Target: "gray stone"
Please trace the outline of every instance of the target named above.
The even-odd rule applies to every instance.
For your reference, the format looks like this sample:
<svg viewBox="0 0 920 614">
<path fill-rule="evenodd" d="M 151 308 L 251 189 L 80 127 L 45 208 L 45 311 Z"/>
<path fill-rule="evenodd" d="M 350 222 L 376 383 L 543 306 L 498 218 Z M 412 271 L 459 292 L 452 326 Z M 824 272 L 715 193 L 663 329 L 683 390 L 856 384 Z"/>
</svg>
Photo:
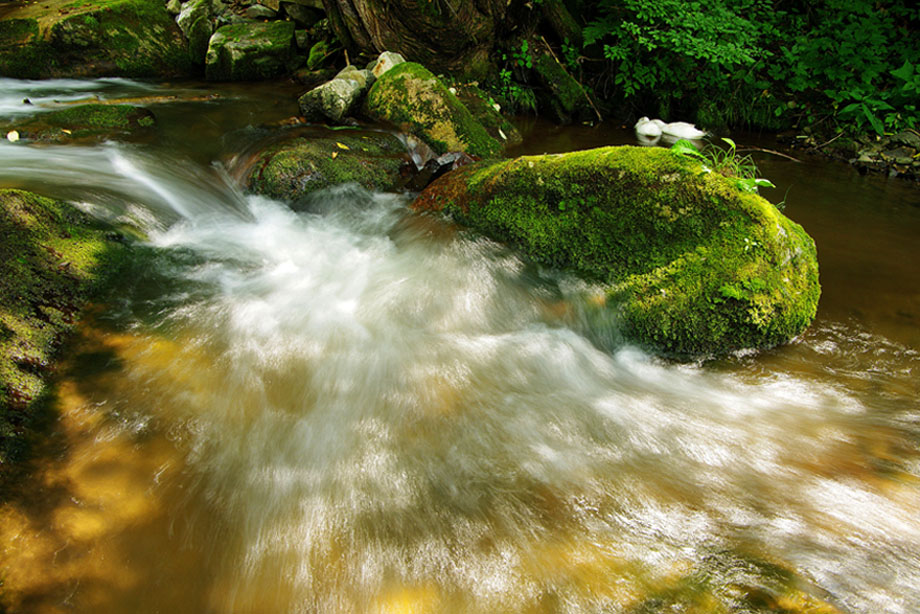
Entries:
<svg viewBox="0 0 920 614">
<path fill-rule="evenodd" d="M 911 131 L 903 131 L 889 138 L 893 143 L 910 147 L 916 149 L 920 149 L 920 136 Z"/>
<path fill-rule="evenodd" d="M 348 65 L 339 72 L 334 78 L 337 79 L 350 79 L 357 82 L 361 87 L 363 94 L 367 91 L 376 79 L 371 71 L 367 69 L 360 70 L 353 65 Z"/>
<path fill-rule="evenodd" d="M 323 121 L 327 119 L 338 123 L 349 114 L 361 97 L 362 89 L 358 82 L 350 79 L 334 79 L 302 95 L 298 101 L 301 112 L 309 121 Z"/>
<path fill-rule="evenodd" d="M 295 30 L 295 41 L 298 48 L 299 49 L 304 51 L 309 49 L 311 45 L 310 37 L 308 31 L 304 30 Z"/>
<path fill-rule="evenodd" d="M 290 0 L 291 2 L 307 7 L 317 10 L 325 14 L 325 9 L 322 0 Z"/>
<path fill-rule="evenodd" d="M 246 9 L 245 14 L 248 18 L 257 20 L 260 19 L 275 19 L 278 15 L 277 11 L 261 4 L 255 4 Z"/>
<path fill-rule="evenodd" d="M 213 32 L 212 15 L 212 6 L 210 0 L 190 0 L 181 6 L 181 11 L 175 21 L 189 42 L 189 56 L 192 61 L 197 64 L 203 63 L 208 49 L 209 40 Z"/>
<path fill-rule="evenodd" d="M 379 79 L 385 73 L 395 66 L 405 62 L 406 60 L 401 54 L 387 51 L 383 51 L 377 59 L 370 63 L 367 68 L 371 71 L 375 79 Z"/>
<path fill-rule="evenodd" d="M 284 13 L 299 25 L 307 28 L 311 27 L 324 18 L 324 12 L 295 2 L 285 1 L 280 3 Z"/>
</svg>

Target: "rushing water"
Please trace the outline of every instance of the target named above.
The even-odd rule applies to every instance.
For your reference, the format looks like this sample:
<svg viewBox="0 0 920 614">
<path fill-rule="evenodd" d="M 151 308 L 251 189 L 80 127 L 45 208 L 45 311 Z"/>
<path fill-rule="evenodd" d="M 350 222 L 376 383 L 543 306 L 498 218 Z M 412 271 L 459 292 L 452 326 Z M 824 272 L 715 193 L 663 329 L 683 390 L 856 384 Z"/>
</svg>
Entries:
<svg viewBox="0 0 920 614">
<path fill-rule="evenodd" d="M 292 111 L 265 90 L 227 91 L 223 100 L 156 106 L 164 137 L 154 144 L 38 147 L 0 143 L 0 185 L 17 185 L 80 202 L 97 214 L 142 227 L 148 235 L 112 296 L 84 322 L 60 387 L 61 420 L 23 492 L 0 511 L 4 598 L 15 612 L 691 612 L 758 611 L 911 613 L 920 610 L 920 487 L 918 395 L 920 292 L 914 241 L 920 230 L 915 186 L 856 176 L 830 164 L 763 161 L 761 167 L 787 194 L 787 212 L 817 238 L 824 290 L 819 319 L 809 332 L 786 347 L 700 365 L 665 364 L 618 342 L 614 325 L 582 320 L 580 306 L 593 292 L 565 276 L 538 270 L 499 245 L 407 211 L 405 196 L 373 194 L 346 185 L 320 194 L 298 209 L 243 193 L 233 180 L 235 149 L 265 133 L 246 124 L 280 119 Z M 605 144 L 630 138 L 614 130 L 570 131 L 531 137 L 534 152 Z M 107 81 L 45 83 L 49 98 L 105 91 L 134 95 L 153 86 Z M 203 124 L 230 137 L 189 139 Z M 18 100 L 31 84 L 4 83 Z"/>
</svg>

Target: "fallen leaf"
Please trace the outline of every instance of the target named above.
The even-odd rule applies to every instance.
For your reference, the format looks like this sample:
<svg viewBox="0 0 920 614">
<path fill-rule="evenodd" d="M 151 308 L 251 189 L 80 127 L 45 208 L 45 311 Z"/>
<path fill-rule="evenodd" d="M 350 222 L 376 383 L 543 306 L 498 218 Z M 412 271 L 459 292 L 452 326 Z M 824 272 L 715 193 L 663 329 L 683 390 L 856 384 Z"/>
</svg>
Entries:
<svg viewBox="0 0 920 614">
<path fill-rule="evenodd" d="M 338 156 L 338 152 L 332 152 L 331 156 L 333 160 L 334 159 Z"/>
<path fill-rule="evenodd" d="M 336 142 L 336 145 L 340 148 L 344 150 L 349 150 L 350 148 L 344 144 L 339 142 Z"/>
</svg>

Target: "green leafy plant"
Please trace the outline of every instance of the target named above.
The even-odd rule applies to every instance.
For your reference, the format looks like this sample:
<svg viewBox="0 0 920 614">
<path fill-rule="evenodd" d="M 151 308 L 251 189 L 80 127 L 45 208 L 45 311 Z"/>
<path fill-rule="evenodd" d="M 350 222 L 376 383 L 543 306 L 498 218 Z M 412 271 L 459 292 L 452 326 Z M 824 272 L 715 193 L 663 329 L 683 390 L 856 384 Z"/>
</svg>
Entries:
<svg viewBox="0 0 920 614">
<path fill-rule="evenodd" d="M 770 180 L 757 176 L 759 172 L 752 158 L 748 155 L 742 156 L 738 154 L 735 142 L 727 137 L 722 139 L 728 146 L 727 150 L 710 144 L 702 152 L 690 141 L 682 139 L 677 141 L 670 149 L 677 154 L 693 157 L 700 161 L 704 172 L 716 172 L 732 180 L 742 192 L 757 193 L 760 187 L 776 187 Z"/>
</svg>

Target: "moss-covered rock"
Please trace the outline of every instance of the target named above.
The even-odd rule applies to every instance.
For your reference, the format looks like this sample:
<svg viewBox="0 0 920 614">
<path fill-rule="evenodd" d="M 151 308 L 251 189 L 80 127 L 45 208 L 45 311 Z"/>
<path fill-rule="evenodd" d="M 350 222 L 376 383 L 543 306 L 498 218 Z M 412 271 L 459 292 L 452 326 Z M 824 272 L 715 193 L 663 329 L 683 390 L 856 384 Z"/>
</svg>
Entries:
<svg viewBox="0 0 920 614">
<path fill-rule="evenodd" d="M 189 0 L 182 6 L 176 22 L 188 40 L 189 57 L 192 62 L 199 65 L 204 63 L 210 40 L 214 27 L 212 20 L 212 7 L 211 0 Z"/>
<path fill-rule="evenodd" d="M 148 109 L 126 104 L 82 104 L 38 115 L 23 123 L 4 125 L 0 125 L 0 132 L 5 133 L 10 130 L 17 130 L 21 139 L 60 143 L 74 141 L 86 142 L 113 139 L 122 139 L 146 135 L 157 124 L 154 116 Z"/>
<path fill-rule="evenodd" d="M 419 64 L 406 62 L 389 69 L 375 82 L 368 94 L 365 103 L 365 112 L 370 118 L 391 123 L 423 140 L 436 152 L 462 151 L 479 157 L 495 157 L 501 150 L 501 143 L 494 139 L 461 102 L 429 71 Z"/>
<path fill-rule="evenodd" d="M 582 85 L 567 72 L 561 64 L 549 53 L 536 54 L 533 60 L 533 69 L 548 94 L 546 99 L 557 120 L 564 122 L 591 118 L 593 114 L 587 95 Z"/>
<path fill-rule="evenodd" d="M 703 171 L 699 164 L 668 150 L 654 148 L 611 147 L 559 155 L 531 156 L 494 163 L 480 163 L 454 171 L 429 186 L 415 201 L 415 209 L 445 211 L 464 224 L 513 245 L 538 262 L 573 271 L 606 287 L 606 308 L 616 312 L 626 337 L 655 351 L 678 358 L 717 355 L 743 348 L 762 348 L 782 344 L 802 332 L 814 318 L 820 291 L 815 245 L 802 228 L 782 215 L 773 205 L 755 194 L 743 193 L 725 177 Z"/>
<path fill-rule="evenodd" d="M 240 81 L 269 79 L 286 74 L 296 68 L 297 59 L 294 33 L 295 27 L 293 22 L 277 21 L 266 23 L 247 23 L 226 25 L 220 28 L 211 36 L 206 56 L 205 74 L 207 79 L 221 81 Z"/>
<path fill-rule="evenodd" d="M 35 401 L 41 396 L 55 351 L 64 335 L 73 325 L 90 294 L 105 274 L 112 271 L 124 252 L 123 243 L 111 240 L 108 230 L 65 203 L 18 190 L 0 190 L 0 295 L 0 465 L 15 453 L 28 426 Z"/>
<path fill-rule="evenodd" d="M 519 145 L 523 140 L 521 134 L 513 124 L 501 114 L 500 108 L 492 98 L 476 85 L 467 83 L 455 83 L 453 86 L 459 99 L 470 112 L 483 126 L 492 138 L 505 145 Z"/>
<path fill-rule="evenodd" d="M 408 161 L 405 147 L 395 136 L 384 133 L 345 129 L 317 132 L 283 141 L 270 146 L 255 157 L 248 175 L 248 187 L 256 193 L 284 200 L 295 201 L 314 191 L 334 185 L 355 182 L 368 189 L 386 191 L 395 189 L 401 182 L 400 170 Z"/>
<path fill-rule="evenodd" d="M 0 75 L 19 78 L 119 76 L 134 77 L 163 77 L 188 76 L 193 72 L 184 38 L 161 0 L 48 0 L 44 2 L 22 4 L 8 11 L 0 26 Z"/>
</svg>

